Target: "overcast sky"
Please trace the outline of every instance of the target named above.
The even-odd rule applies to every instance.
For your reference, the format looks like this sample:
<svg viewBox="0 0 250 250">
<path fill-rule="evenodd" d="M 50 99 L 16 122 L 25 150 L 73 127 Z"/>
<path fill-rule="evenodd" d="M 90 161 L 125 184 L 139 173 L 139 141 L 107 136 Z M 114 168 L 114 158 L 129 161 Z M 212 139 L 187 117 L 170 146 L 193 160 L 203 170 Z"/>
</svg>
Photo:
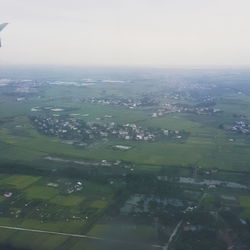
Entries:
<svg viewBox="0 0 250 250">
<path fill-rule="evenodd" d="M 250 66 L 250 0 L 245 0 L 0 0 L 0 22 L 10 22 L 9 26 L 1 32 L 3 46 L 0 50 L 0 64 L 53 64 L 76 65 L 122 65 L 131 66 L 135 65 L 148 66 L 209 66 L 222 65 Z"/>
</svg>

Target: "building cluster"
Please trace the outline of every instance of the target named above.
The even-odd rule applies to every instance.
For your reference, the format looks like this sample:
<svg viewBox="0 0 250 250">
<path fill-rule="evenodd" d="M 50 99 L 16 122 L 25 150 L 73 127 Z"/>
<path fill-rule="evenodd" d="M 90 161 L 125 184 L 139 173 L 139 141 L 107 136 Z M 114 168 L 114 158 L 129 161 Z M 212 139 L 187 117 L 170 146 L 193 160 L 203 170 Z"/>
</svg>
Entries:
<svg viewBox="0 0 250 250">
<path fill-rule="evenodd" d="M 86 142 L 99 139 L 106 138 L 118 138 L 126 140 L 145 141 L 153 141 L 158 140 L 165 137 L 180 139 L 185 137 L 188 133 L 184 131 L 162 129 L 156 128 L 143 128 L 133 123 L 129 124 L 131 123 L 120 125 L 113 122 L 105 124 L 102 124 L 87 122 L 70 117 L 38 116 L 32 116 L 30 118 L 33 124 L 38 131 L 43 134 L 50 136 L 56 136 L 60 138 L 65 140 L 69 140 L 79 142 L 83 141 Z"/>
<path fill-rule="evenodd" d="M 232 131 L 244 134 L 249 134 L 250 132 L 250 127 L 248 123 L 244 121 L 235 121 L 235 123 L 231 128 Z"/>
<path fill-rule="evenodd" d="M 70 183 L 70 184 L 67 189 L 67 193 L 70 194 L 74 192 L 77 192 L 82 190 L 83 188 L 83 183 L 79 181 L 75 182 L 77 183 Z"/>
<path fill-rule="evenodd" d="M 63 187 L 61 187 L 58 183 L 52 182 L 50 182 L 46 185 L 49 187 L 58 188 L 59 186 L 61 190 L 62 188 L 62 192 L 68 194 L 69 194 L 80 191 L 84 188 L 82 187 L 84 187 L 82 182 L 80 181 L 74 181 L 72 182 L 67 182 L 63 184 Z"/>
<path fill-rule="evenodd" d="M 157 102 L 151 98 L 147 97 L 137 98 L 131 98 L 119 97 L 113 98 L 115 97 L 110 98 L 106 97 L 105 98 L 91 97 L 92 98 L 83 99 L 82 102 L 84 103 L 97 104 L 108 105 L 123 106 L 132 109 L 134 109 L 138 107 L 149 106 L 157 105 L 159 103 Z"/>
<path fill-rule="evenodd" d="M 120 125 L 114 127 L 111 133 L 118 136 L 118 138 L 124 139 L 127 140 L 149 141 L 154 141 L 158 137 L 165 134 L 160 130 L 154 129 L 144 129 L 141 127 L 139 127 L 135 124 L 125 124 L 125 125 L 118 126 Z"/>
<path fill-rule="evenodd" d="M 221 110 L 210 106 L 191 106 L 183 104 L 173 103 L 164 103 L 157 111 L 152 114 L 152 117 L 157 117 L 172 113 L 191 113 L 199 115 L 208 115 L 216 113 L 221 112 Z"/>
</svg>

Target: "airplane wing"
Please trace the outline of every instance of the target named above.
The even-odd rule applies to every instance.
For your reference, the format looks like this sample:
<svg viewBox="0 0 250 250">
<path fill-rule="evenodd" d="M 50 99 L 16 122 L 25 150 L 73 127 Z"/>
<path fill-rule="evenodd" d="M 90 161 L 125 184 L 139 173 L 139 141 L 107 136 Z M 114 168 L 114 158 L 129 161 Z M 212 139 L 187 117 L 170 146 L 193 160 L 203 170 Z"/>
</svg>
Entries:
<svg viewBox="0 0 250 250">
<path fill-rule="evenodd" d="M 1 31 L 9 24 L 7 23 L 4 23 L 0 24 L 0 31 Z"/>
</svg>

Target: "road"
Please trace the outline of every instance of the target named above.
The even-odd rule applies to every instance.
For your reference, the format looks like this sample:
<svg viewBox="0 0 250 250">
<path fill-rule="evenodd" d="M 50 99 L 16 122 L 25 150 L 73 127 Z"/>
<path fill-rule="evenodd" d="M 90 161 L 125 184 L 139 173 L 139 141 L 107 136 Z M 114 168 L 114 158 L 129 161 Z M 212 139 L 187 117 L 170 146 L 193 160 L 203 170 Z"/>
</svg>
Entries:
<svg viewBox="0 0 250 250">
<path fill-rule="evenodd" d="M 163 248 L 163 250 L 168 250 L 170 245 L 179 229 L 181 226 L 183 222 L 182 219 L 176 226 L 174 230 L 169 238 L 168 242 L 167 243 Z"/>
</svg>

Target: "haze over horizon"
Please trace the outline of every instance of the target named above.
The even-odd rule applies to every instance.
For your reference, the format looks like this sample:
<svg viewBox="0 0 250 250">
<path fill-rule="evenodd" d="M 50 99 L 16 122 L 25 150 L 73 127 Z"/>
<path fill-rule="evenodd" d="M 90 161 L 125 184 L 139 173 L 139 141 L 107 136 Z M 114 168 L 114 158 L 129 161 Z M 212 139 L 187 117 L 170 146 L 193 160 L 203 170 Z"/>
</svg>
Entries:
<svg viewBox="0 0 250 250">
<path fill-rule="evenodd" d="M 214 66 L 250 66 L 250 18 L 249 14 L 250 2 L 246 0 L 213 0 L 209 1 L 201 0 L 178 0 L 174 1 L 166 0 L 140 0 L 134 1 L 108 0 L 104 1 L 92 0 L 74 0 L 70 1 L 62 0 L 45 1 L 17 0 L 1 0 L 0 22 L 9 22 L 10 24 L 1 34 L 3 46 L 0 51 L 0 65 L 12 64 L 42 64 L 82 66 L 86 65 L 97 66 L 125 65 L 130 66 L 203 66 L 209 65 Z"/>
</svg>

